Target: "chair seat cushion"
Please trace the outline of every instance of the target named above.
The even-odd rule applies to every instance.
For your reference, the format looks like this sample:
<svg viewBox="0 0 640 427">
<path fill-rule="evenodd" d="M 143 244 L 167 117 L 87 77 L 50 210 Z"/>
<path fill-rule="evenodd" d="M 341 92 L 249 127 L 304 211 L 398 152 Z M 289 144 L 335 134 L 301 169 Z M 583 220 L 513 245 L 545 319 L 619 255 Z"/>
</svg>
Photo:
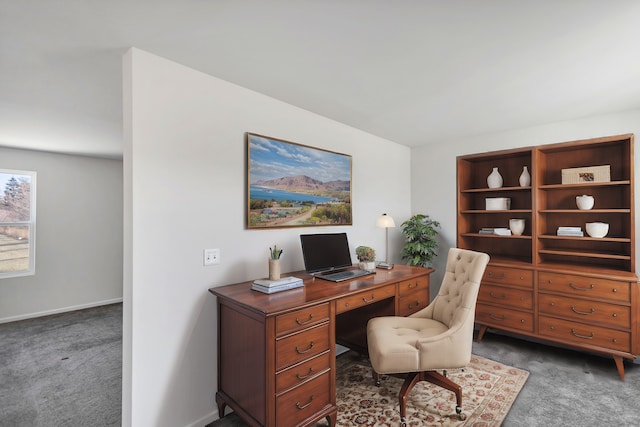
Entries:
<svg viewBox="0 0 640 427">
<path fill-rule="evenodd" d="M 369 354 L 373 369 L 380 374 L 403 373 L 434 369 L 445 366 L 448 358 L 447 354 L 434 354 L 429 357 L 429 366 L 425 366 L 425 355 L 420 355 L 421 347 L 418 343 L 419 340 L 436 336 L 445 333 L 448 329 L 447 325 L 432 319 L 390 316 L 373 318 L 368 323 L 367 329 Z"/>
</svg>

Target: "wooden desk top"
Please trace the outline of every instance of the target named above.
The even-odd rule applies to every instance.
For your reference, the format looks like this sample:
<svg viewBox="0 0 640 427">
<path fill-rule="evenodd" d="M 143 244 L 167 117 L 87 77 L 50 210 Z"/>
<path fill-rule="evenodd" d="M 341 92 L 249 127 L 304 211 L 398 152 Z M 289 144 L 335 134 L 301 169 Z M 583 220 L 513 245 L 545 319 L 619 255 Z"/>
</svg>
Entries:
<svg viewBox="0 0 640 427">
<path fill-rule="evenodd" d="M 267 294 L 251 290 L 252 281 L 248 281 L 219 287 L 210 288 L 209 292 L 226 301 L 241 305 L 247 309 L 261 314 L 265 316 L 273 316 L 294 309 L 298 309 L 348 296 L 369 289 L 373 289 L 391 283 L 431 274 L 434 270 L 430 268 L 418 267 L 396 264 L 392 270 L 377 269 L 375 274 L 345 281 L 336 283 L 311 276 L 304 271 L 300 271 L 283 274 L 283 277 L 293 276 L 303 279 L 304 283 L 302 287 L 272 294 Z"/>
</svg>

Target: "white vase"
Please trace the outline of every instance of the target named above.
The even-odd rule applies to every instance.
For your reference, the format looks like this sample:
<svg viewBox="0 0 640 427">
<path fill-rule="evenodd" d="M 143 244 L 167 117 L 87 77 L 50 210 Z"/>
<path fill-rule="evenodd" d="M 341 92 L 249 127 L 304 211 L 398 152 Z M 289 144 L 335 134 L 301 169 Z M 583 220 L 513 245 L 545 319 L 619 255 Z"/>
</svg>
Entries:
<svg viewBox="0 0 640 427">
<path fill-rule="evenodd" d="M 519 183 L 521 187 L 525 187 L 530 185 L 531 181 L 531 177 L 527 168 L 527 166 L 524 166 L 521 174 L 519 178 Z"/>
<path fill-rule="evenodd" d="M 513 235 L 518 236 L 522 235 L 524 231 L 525 225 L 525 219 L 510 219 L 509 222 L 509 227 Z"/>
<path fill-rule="evenodd" d="M 498 171 L 498 167 L 494 167 L 492 172 L 491 173 L 487 178 L 487 184 L 489 188 L 498 188 L 502 187 L 503 183 L 503 179 L 501 175 Z"/>
<path fill-rule="evenodd" d="M 366 270 L 371 271 L 375 270 L 375 262 L 365 261 L 360 261 L 359 264 L 359 268 L 363 270 Z"/>
</svg>

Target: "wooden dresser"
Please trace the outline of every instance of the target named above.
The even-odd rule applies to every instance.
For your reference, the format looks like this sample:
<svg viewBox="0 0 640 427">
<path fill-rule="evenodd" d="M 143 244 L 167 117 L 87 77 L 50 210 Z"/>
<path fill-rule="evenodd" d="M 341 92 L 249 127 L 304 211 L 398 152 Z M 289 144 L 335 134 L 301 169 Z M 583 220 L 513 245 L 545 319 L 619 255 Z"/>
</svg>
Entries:
<svg viewBox="0 0 640 427">
<path fill-rule="evenodd" d="M 624 379 L 624 359 L 633 359 L 640 354 L 640 288 L 635 270 L 635 226 L 633 134 L 607 137 L 461 156 L 457 158 L 458 204 L 458 247 L 486 252 L 491 256 L 491 261 L 485 272 L 478 299 L 475 321 L 480 328 L 478 340 L 482 339 L 488 327 L 503 330 L 613 357 L 620 377 Z M 525 219 L 525 229 L 521 235 L 505 235 L 486 234 L 492 228 L 509 228 L 509 219 Z M 590 237 L 586 232 L 587 222 L 607 222 L 610 230 L 605 237 Z M 495 167 L 503 176 L 503 186 L 488 189 L 487 177 Z M 596 199 L 593 208 L 582 210 L 577 207 L 576 196 L 591 195 Z M 487 199 L 508 199 L 510 203 L 504 208 L 488 208 Z M 584 235 L 566 235 L 558 232 L 560 227 L 579 227 Z M 530 171 L 531 185 L 520 185 L 519 178 L 524 166 Z M 567 179 L 568 173 L 577 168 L 587 170 L 576 180 Z M 603 167 L 609 167 L 607 180 L 598 175 Z"/>
<path fill-rule="evenodd" d="M 376 274 L 338 283 L 313 278 L 302 271 L 286 274 L 304 279 L 304 287 L 268 295 L 251 290 L 251 281 L 209 289 L 217 297 L 218 317 L 218 388 L 216 400 L 220 417 L 224 417 L 226 405 L 230 407 L 250 426 L 309 426 L 326 417 L 330 426 L 335 426 L 336 420 L 335 372 L 336 342 L 362 351 L 366 351 L 366 323 L 372 317 L 383 315 L 409 315 L 427 306 L 429 302 L 429 279 L 432 269 L 397 265 L 391 270 L 378 270 Z"/>
</svg>

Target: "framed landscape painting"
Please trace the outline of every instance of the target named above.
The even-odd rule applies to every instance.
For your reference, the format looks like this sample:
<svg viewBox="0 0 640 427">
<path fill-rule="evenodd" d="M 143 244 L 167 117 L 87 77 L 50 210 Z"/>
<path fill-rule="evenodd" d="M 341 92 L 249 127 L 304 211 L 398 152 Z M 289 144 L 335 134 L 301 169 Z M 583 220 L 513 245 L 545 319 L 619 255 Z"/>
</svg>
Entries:
<svg viewBox="0 0 640 427">
<path fill-rule="evenodd" d="M 248 203 L 247 214 L 248 228 L 274 228 L 331 225 L 352 225 L 351 192 L 351 156 L 256 134 L 247 133 L 247 163 Z"/>
</svg>

